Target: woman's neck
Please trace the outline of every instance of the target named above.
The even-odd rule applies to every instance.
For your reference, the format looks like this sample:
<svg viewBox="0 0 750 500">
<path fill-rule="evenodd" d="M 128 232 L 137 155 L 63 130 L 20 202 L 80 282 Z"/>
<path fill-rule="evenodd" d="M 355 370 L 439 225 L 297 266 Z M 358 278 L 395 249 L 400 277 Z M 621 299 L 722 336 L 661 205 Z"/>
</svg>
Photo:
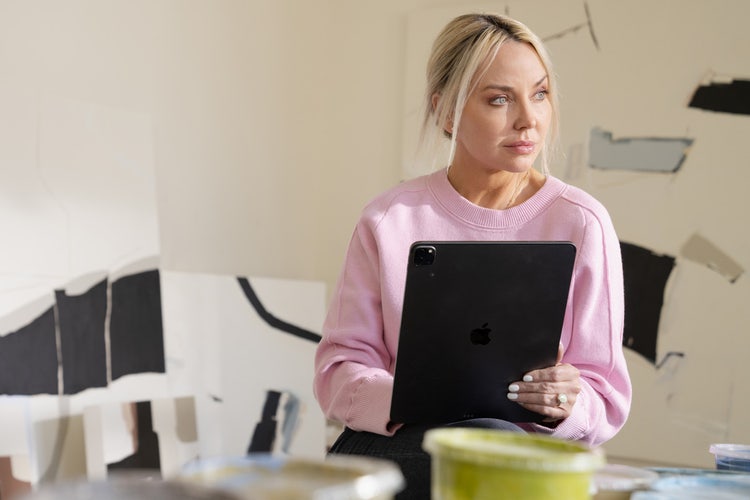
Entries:
<svg viewBox="0 0 750 500">
<path fill-rule="evenodd" d="M 541 186 L 544 182 L 544 176 L 532 168 L 522 172 L 469 170 L 453 165 L 448 170 L 448 180 L 459 194 L 474 204 L 488 209 L 504 210 L 520 204 L 532 196 Z"/>
</svg>

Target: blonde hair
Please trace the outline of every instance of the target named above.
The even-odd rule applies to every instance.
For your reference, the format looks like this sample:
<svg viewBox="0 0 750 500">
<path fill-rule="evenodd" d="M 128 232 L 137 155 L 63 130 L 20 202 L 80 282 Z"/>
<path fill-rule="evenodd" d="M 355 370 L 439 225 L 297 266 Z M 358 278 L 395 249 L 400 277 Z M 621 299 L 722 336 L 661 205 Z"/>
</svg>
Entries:
<svg viewBox="0 0 750 500">
<path fill-rule="evenodd" d="M 448 164 L 452 162 L 456 146 L 456 135 L 460 122 L 462 111 L 469 96 L 504 42 L 508 40 L 527 43 L 536 51 L 547 73 L 549 98 L 551 103 L 552 117 L 548 137 L 544 144 L 540 157 L 542 171 L 548 174 L 550 158 L 557 144 L 559 129 L 559 110 L 557 84 L 549 56 L 541 40 L 525 25 L 509 17 L 489 14 L 467 14 L 455 18 L 445 26 L 434 42 L 427 67 L 427 85 L 424 105 L 425 109 L 420 142 L 423 149 L 430 151 L 435 166 L 438 145 L 445 136 L 450 140 Z M 452 122 L 452 133 L 446 132 Z M 433 104 L 434 95 L 440 96 Z"/>
</svg>

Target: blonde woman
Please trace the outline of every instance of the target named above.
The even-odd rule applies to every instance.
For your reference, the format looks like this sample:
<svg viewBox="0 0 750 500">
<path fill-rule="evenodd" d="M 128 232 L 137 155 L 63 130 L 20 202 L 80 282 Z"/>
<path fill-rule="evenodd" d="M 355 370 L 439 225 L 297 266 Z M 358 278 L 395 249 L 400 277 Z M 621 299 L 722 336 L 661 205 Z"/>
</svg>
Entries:
<svg viewBox="0 0 750 500">
<path fill-rule="evenodd" d="M 315 394 L 326 415 L 346 426 L 331 451 L 389 458 L 400 464 L 408 485 L 401 498 L 429 498 L 429 458 L 421 449 L 422 435 L 428 426 L 408 425 L 388 420 L 404 288 L 407 255 L 412 242 L 428 240 L 561 240 L 574 242 L 577 254 L 561 339 L 560 360 L 556 365 L 532 371 L 498 393 L 543 416 L 543 424 L 514 423 L 492 418 L 445 424 L 479 426 L 542 433 L 597 446 L 614 436 L 625 423 L 630 407 L 631 386 L 622 348 L 623 310 L 623 283 L 619 242 L 606 209 L 590 195 L 552 176 L 548 169 L 557 135 L 558 112 L 556 79 L 544 45 L 526 26 L 508 17 L 472 13 L 452 20 L 436 38 L 428 65 L 423 144 L 438 151 L 440 142 L 449 141 L 449 155 L 442 167 L 434 173 L 404 182 L 374 199 L 365 207 L 355 229 L 323 329 L 323 338 L 316 353 Z"/>
</svg>

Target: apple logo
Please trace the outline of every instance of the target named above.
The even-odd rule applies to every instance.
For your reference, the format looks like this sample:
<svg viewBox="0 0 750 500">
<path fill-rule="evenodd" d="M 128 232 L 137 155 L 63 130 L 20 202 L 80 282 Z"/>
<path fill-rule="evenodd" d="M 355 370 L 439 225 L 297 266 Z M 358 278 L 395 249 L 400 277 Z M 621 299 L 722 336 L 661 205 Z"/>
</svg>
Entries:
<svg viewBox="0 0 750 500">
<path fill-rule="evenodd" d="M 484 323 L 482 326 L 474 329 L 470 332 L 470 340 L 473 345 L 487 345 L 491 341 L 490 336 L 491 328 L 488 327 L 488 323 Z"/>
</svg>

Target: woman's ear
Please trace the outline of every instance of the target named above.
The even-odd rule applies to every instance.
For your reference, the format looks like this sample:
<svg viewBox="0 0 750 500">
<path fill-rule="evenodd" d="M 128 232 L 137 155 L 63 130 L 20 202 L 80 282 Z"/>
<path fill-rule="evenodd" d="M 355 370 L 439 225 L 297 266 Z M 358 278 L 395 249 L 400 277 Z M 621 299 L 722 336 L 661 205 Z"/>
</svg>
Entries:
<svg viewBox="0 0 750 500">
<path fill-rule="evenodd" d="M 440 98 L 440 92 L 436 92 L 432 94 L 431 98 L 431 102 L 432 112 L 436 112 L 438 102 Z"/>
<path fill-rule="evenodd" d="M 431 96 L 431 105 L 433 113 L 435 113 L 437 109 L 438 103 L 441 97 L 441 95 L 438 91 Z M 453 130 L 453 121 L 450 117 L 447 122 L 443 131 L 446 137 L 450 138 L 452 134 Z"/>
</svg>

